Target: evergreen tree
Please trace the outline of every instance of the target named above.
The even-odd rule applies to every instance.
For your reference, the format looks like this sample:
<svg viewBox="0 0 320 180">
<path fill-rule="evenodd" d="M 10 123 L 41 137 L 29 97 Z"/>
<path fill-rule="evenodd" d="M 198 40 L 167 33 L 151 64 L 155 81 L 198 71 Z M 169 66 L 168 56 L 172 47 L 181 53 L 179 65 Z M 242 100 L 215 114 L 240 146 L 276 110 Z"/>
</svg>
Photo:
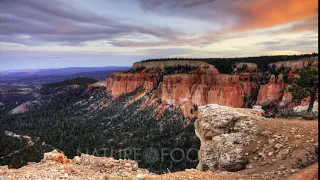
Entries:
<svg viewBox="0 0 320 180">
<path fill-rule="evenodd" d="M 318 69 L 314 67 L 309 67 L 304 69 L 299 73 L 299 77 L 298 77 L 294 79 L 294 83 L 292 87 L 288 90 L 291 92 L 294 99 L 302 100 L 304 98 L 310 96 L 310 102 L 307 111 L 308 112 L 310 113 L 312 111 L 315 99 L 316 99 L 316 95 L 318 88 Z"/>
</svg>

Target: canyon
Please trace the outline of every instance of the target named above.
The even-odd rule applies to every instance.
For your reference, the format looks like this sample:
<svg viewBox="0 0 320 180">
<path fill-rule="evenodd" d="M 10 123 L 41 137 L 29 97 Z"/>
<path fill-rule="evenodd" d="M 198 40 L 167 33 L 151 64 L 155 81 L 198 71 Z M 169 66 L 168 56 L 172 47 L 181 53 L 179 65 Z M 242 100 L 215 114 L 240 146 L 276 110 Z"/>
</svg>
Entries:
<svg viewBox="0 0 320 180">
<path fill-rule="evenodd" d="M 0 163 L 7 166 L 0 167 L 0 177 L 27 178 L 47 178 L 54 177 L 67 178 L 94 177 L 98 179 L 127 178 L 138 179 L 142 177 L 146 179 L 161 179 L 165 178 L 176 179 L 196 179 L 196 177 L 226 179 L 280 179 L 299 171 L 296 162 L 298 158 L 306 160 L 305 154 L 312 152 L 317 144 L 318 122 L 291 118 L 284 119 L 280 114 L 284 111 L 294 111 L 301 114 L 306 110 L 310 97 L 300 101 L 294 100 L 288 89 L 293 85 L 293 80 L 303 68 L 317 65 L 318 57 L 312 57 L 266 64 L 247 62 L 238 62 L 234 64 L 223 62 L 219 64 L 193 60 L 161 60 L 137 62 L 127 72 L 115 72 L 102 81 L 98 81 L 82 77 L 44 85 L 38 92 L 34 91 L 38 103 L 34 103 L 34 108 L 27 103 L 23 103 L 11 112 L 2 114 L 3 129 L 11 132 L 40 138 L 34 146 L 29 147 L 17 144 L 3 152 L 4 156 L 11 152 L 18 152 L 14 158 L 9 157 Z M 164 147 L 169 149 L 180 148 L 186 152 L 190 148 L 200 150 L 192 153 L 192 157 L 198 157 L 199 162 L 175 162 L 169 159 L 149 165 L 145 160 L 137 163 L 129 160 L 122 160 L 121 152 L 134 148 L 146 149 L 153 147 L 159 150 Z M 92 157 L 89 152 L 95 152 L 92 147 L 99 149 L 110 147 L 117 152 L 112 158 Z M 12 140 L 4 133 L 1 138 L 5 145 Z M 315 101 L 313 113 L 317 114 L 318 103 Z M 79 147 L 83 153 L 88 148 L 87 154 L 78 155 Z M 41 160 L 43 152 L 50 152 Z M 28 147 L 22 152 L 16 151 L 24 147 Z M 59 149 L 62 153 L 56 151 L 49 153 L 54 149 Z M 128 159 L 134 159 L 131 155 Z"/>
</svg>

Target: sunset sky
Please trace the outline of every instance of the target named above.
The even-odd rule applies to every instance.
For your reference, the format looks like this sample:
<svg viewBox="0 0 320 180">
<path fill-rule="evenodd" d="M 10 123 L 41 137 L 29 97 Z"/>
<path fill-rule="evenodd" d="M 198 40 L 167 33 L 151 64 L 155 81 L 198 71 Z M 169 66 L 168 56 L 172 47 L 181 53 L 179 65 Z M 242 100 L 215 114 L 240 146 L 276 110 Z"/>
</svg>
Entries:
<svg viewBox="0 0 320 180">
<path fill-rule="evenodd" d="M 296 54 L 318 52 L 318 0 L 312 0 L 41 0 L 40 0 L 0 0 L 0 70 L 50 68 L 92 66 L 131 66 L 133 62 L 148 58 L 171 57 L 227 57 L 250 56 L 285 54 Z"/>
</svg>

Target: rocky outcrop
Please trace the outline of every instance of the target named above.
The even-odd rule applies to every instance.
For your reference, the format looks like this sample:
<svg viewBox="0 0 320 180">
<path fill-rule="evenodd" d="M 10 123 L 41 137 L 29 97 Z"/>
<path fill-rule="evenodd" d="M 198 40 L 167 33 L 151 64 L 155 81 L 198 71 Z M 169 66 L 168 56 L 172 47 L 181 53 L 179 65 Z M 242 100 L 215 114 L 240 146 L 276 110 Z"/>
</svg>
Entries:
<svg viewBox="0 0 320 180">
<path fill-rule="evenodd" d="M 300 105 L 293 108 L 293 110 L 294 112 L 299 113 L 306 112 L 308 108 L 308 105 L 302 106 L 304 105 Z M 312 111 L 314 114 L 318 114 L 318 101 L 315 101 L 313 107 Z"/>
<path fill-rule="evenodd" d="M 254 72 L 258 72 L 258 68 L 257 64 L 253 63 L 243 62 L 239 63 L 236 63 L 236 65 L 234 69 L 234 72 L 248 72 L 252 73 Z"/>
<path fill-rule="evenodd" d="M 267 84 L 261 85 L 260 84 L 260 88 L 256 103 L 256 104 L 261 105 L 266 105 L 272 102 L 274 103 L 278 103 L 278 106 L 282 108 L 286 106 L 295 106 L 290 102 L 292 102 L 292 98 L 291 94 L 288 90 L 291 85 L 287 81 L 292 79 L 304 68 L 311 66 L 317 66 L 318 62 L 318 57 L 314 56 L 316 57 L 312 57 L 293 61 L 282 61 L 274 63 L 269 63 L 269 69 L 273 69 L 279 73 L 286 73 L 284 74 L 279 74 L 277 78 L 272 74 Z M 284 79 L 284 75 L 288 79 L 285 84 Z"/>
<path fill-rule="evenodd" d="M 269 66 L 271 68 L 273 68 L 279 71 L 279 70 L 284 69 L 290 69 L 290 71 L 288 73 L 288 78 L 290 79 L 294 78 L 295 74 L 298 74 L 300 70 L 301 70 L 306 67 L 311 66 L 318 66 L 318 56 L 314 56 L 314 57 L 307 58 L 293 61 L 282 61 L 274 63 L 270 63 Z"/>
<path fill-rule="evenodd" d="M 106 80 L 106 90 L 107 92 L 111 92 L 112 97 L 115 98 L 119 97 L 120 95 L 125 94 L 131 92 L 135 90 L 139 87 L 141 86 L 145 92 L 147 92 L 157 87 L 157 84 L 160 77 L 158 73 L 113 73 L 113 74 L 109 76 Z"/>
<path fill-rule="evenodd" d="M 81 154 L 81 156 L 76 156 L 72 159 L 68 159 L 64 154 L 55 150 L 51 152 L 45 153 L 43 158 L 40 163 L 30 163 L 26 166 L 19 169 L 8 169 L 7 166 L 0 166 L 0 178 L 9 179 L 102 179 L 134 179 L 139 176 L 145 176 L 149 173 L 148 170 L 138 168 L 137 162 L 130 160 L 117 160 L 113 158 L 101 157 L 97 157 L 90 155 L 85 154 Z"/>
<path fill-rule="evenodd" d="M 12 110 L 11 109 L 10 114 L 20 114 L 24 113 L 28 111 L 32 108 L 37 106 L 38 104 L 39 106 L 39 102 L 37 101 L 28 101 L 18 106 Z"/>
<path fill-rule="evenodd" d="M 261 105 L 265 105 L 278 100 L 281 98 L 281 91 L 284 86 L 283 77 L 283 76 L 281 73 L 279 76 L 278 74 L 278 79 L 276 80 L 274 75 L 271 75 L 268 84 L 262 85 L 260 85 L 260 89 L 258 95 L 256 104 Z"/>
<path fill-rule="evenodd" d="M 135 71 L 140 68 L 143 68 L 151 70 L 153 69 L 154 70 L 159 69 L 157 70 L 162 70 L 166 67 L 167 67 L 186 66 L 202 68 L 206 68 L 212 65 L 210 65 L 204 62 L 198 61 L 180 60 L 174 60 L 170 61 L 160 61 L 142 62 L 137 62 L 133 64 L 132 70 Z"/>
<path fill-rule="evenodd" d="M 86 92 L 88 92 L 95 88 L 102 87 L 106 87 L 106 81 L 98 81 L 98 82 L 91 84 L 89 84 L 86 90 Z"/>
<path fill-rule="evenodd" d="M 260 107 L 254 106 L 254 109 L 234 108 L 210 104 L 212 105 L 199 106 L 198 114 L 198 118 L 195 122 L 195 131 L 201 142 L 200 150 L 198 154 L 199 162 L 197 169 L 204 171 L 237 171 L 246 174 L 256 174 L 262 179 L 281 179 L 299 170 L 295 166 L 298 158 L 305 160 L 307 158 L 306 153 L 314 152 L 318 144 L 318 121 L 310 121 L 266 118 L 262 117 Z M 316 159 L 310 160 L 308 155 L 308 161 L 311 162 Z"/>
<path fill-rule="evenodd" d="M 204 171 L 209 170 L 214 171 L 218 170 L 237 171 L 245 168 L 248 163 L 248 159 L 245 157 L 243 149 L 247 138 L 254 135 L 256 132 L 256 124 L 262 120 L 261 115 L 261 111 L 254 109 L 233 108 L 224 106 L 220 106 L 216 104 L 210 104 L 212 105 L 201 106 L 199 107 L 198 118 L 195 123 L 195 129 L 196 135 L 200 138 L 201 144 L 199 155 L 199 163 L 197 168 Z"/>
</svg>

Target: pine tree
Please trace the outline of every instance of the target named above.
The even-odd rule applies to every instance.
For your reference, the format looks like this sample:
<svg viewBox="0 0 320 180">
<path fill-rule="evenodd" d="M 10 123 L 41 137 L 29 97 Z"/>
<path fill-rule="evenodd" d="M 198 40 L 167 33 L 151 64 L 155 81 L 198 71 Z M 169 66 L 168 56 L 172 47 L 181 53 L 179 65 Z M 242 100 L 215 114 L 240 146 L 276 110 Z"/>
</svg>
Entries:
<svg viewBox="0 0 320 180">
<path fill-rule="evenodd" d="M 293 99 L 303 100 L 302 99 L 309 96 L 310 96 L 310 102 L 308 107 L 307 112 L 311 113 L 313 108 L 314 102 L 316 98 L 316 94 L 318 89 L 318 69 L 315 67 L 310 67 L 303 69 L 299 74 L 299 76 L 294 79 L 294 83 L 293 86 L 288 90 L 292 93 Z"/>
</svg>

